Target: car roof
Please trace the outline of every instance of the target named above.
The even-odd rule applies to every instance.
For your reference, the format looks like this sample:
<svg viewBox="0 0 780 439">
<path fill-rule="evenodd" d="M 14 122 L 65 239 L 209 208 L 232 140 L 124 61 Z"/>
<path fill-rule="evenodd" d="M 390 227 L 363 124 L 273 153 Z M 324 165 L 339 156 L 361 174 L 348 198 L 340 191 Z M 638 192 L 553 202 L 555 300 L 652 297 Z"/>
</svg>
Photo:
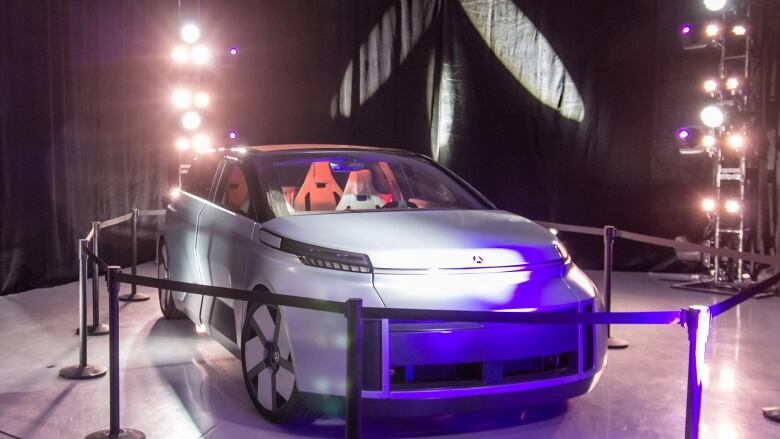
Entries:
<svg viewBox="0 0 780 439">
<path fill-rule="evenodd" d="M 279 145 L 270 145 L 252 146 L 246 147 L 247 151 L 265 152 L 288 151 L 313 150 L 321 150 L 325 149 L 336 150 L 349 150 L 372 151 L 379 151 L 403 153 L 408 153 L 410 152 L 394 148 L 362 146 L 354 145 L 332 144 L 281 144 Z"/>
</svg>

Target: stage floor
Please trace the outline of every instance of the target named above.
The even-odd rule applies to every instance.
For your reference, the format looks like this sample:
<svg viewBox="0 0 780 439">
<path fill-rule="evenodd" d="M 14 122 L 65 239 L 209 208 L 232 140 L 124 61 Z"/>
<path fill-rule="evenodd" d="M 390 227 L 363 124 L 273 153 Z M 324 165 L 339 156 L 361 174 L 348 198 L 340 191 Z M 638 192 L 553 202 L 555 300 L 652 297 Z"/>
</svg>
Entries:
<svg viewBox="0 0 780 439">
<path fill-rule="evenodd" d="M 165 321 L 160 314 L 156 291 L 139 288 L 153 298 L 145 303 L 121 303 L 121 326 L 122 426 L 142 430 L 150 438 L 188 438 L 339 437 L 344 433 L 341 420 L 322 420 L 307 427 L 283 427 L 264 421 L 247 398 L 238 361 L 208 336 L 197 334 L 189 320 Z M 678 326 L 615 326 L 612 334 L 631 341 L 629 349 L 609 352 L 608 365 L 599 385 L 588 395 L 569 401 L 565 406 L 523 412 L 506 406 L 502 412 L 398 421 L 390 419 L 366 418 L 364 428 L 366 437 L 565 438 L 683 438 L 686 400 L 687 343 L 685 330 Z M 77 322 L 76 284 L 68 285 L 0 297 L 0 437 L 43 438 L 80 438 L 93 431 L 108 428 L 108 378 L 71 382 L 58 377 L 59 368 L 78 362 L 77 339 L 73 332 Z M 762 418 L 761 406 L 780 405 L 780 297 L 750 301 L 718 318 L 713 327 L 707 354 L 702 423 L 702 438 L 780 438 L 780 426 Z M 670 289 L 669 284 L 642 273 L 616 273 L 613 306 L 616 311 L 677 309 L 692 304 L 711 304 L 725 297 Z M 108 366 L 108 337 L 89 337 L 89 363 Z M 141 265 L 138 274 L 155 275 L 153 264 Z M 103 322 L 107 318 L 105 294 L 101 298 Z M 600 272 L 590 273 L 599 284 Z"/>
</svg>

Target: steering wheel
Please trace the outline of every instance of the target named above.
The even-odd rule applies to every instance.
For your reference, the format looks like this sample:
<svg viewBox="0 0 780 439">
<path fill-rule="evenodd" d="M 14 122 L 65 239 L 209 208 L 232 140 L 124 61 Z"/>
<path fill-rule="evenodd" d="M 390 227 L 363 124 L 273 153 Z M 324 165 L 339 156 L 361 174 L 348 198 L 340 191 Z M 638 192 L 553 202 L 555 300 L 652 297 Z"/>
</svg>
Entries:
<svg viewBox="0 0 780 439">
<path fill-rule="evenodd" d="M 419 208 L 416 204 L 409 201 L 401 200 L 400 202 L 398 201 L 392 201 L 382 206 L 383 210 L 385 208 Z"/>
</svg>

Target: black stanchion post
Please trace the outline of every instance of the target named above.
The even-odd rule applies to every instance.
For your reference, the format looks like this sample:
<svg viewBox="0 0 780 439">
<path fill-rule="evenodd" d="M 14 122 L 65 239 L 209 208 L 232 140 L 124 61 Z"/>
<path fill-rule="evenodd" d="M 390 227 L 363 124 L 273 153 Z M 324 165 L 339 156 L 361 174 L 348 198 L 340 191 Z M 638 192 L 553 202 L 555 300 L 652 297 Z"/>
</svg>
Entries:
<svg viewBox="0 0 780 439">
<path fill-rule="evenodd" d="M 108 334 L 109 330 L 108 326 L 99 322 L 100 319 L 99 314 L 100 310 L 99 303 L 99 296 L 100 292 L 99 281 L 100 267 L 97 261 L 93 261 L 92 270 L 92 324 L 87 329 L 87 335 L 104 335 Z M 92 223 L 93 236 L 92 237 L 92 250 L 95 256 L 99 258 L 99 248 L 100 222 L 96 221 Z"/>
<path fill-rule="evenodd" d="M 350 439 L 361 438 L 361 416 L 363 369 L 362 340 L 363 336 L 362 307 L 362 299 L 352 298 L 346 302 L 347 332 L 348 339 L 347 350 L 347 380 L 345 400 L 345 438 Z"/>
<path fill-rule="evenodd" d="M 699 435 L 699 425 L 701 410 L 702 387 L 699 367 L 698 355 L 703 355 L 703 346 L 699 347 L 699 343 L 705 343 L 707 340 L 699 340 L 699 323 L 701 310 L 690 307 L 685 310 L 686 316 L 686 325 L 688 330 L 689 346 L 687 389 L 686 420 L 685 439 L 698 439 Z M 701 349 L 701 354 L 697 354 L 697 349 Z"/>
<path fill-rule="evenodd" d="M 86 336 L 87 332 L 86 328 L 87 324 L 87 291 L 88 259 L 84 249 L 89 240 L 80 239 L 78 247 L 79 263 L 79 278 L 78 287 L 79 309 L 79 364 L 65 367 L 59 370 L 59 376 L 66 379 L 87 379 L 100 377 L 106 375 L 106 368 L 87 364 L 87 340 Z"/>
<path fill-rule="evenodd" d="M 614 240 L 616 236 L 617 229 L 613 226 L 604 226 L 604 272 L 603 277 L 606 311 L 611 313 L 612 278 Z M 611 337 L 611 326 L 607 324 L 608 348 L 613 349 L 622 349 L 627 348 L 630 344 L 625 340 Z"/>
<path fill-rule="evenodd" d="M 124 429 L 120 427 L 120 416 L 119 361 L 119 313 L 118 298 L 120 285 L 115 276 L 121 271 L 119 266 L 109 266 L 106 275 L 107 287 L 109 295 L 109 325 L 110 329 L 109 340 L 109 356 L 110 360 L 109 371 L 110 399 L 109 403 L 110 419 L 110 429 L 90 433 L 85 439 L 102 439 L 106 438 L 129 439 L 145 439 L 145 434 L 137 430 L 131 429 Z"/>
<path fill-rule="evenodd" d="M 137 250 L 138 246 L 138 236 L 137 232 L 138 226 L 138 221 L 140 213 L 139 209 L 133 209 L 131 219 L 131 243 L 132 247 L 131 260 L 131 275 L 137 275 L 137 266 L 138 254 Z M 149 296 L 144 294 L 137 293 L 137 288 L 136 284 L 131 284 L 131 294 L 123 294 L 119 296 L 119 300 L 131 302 L 138 301 L 144 301 L 149 300 Z"/>
</svg>

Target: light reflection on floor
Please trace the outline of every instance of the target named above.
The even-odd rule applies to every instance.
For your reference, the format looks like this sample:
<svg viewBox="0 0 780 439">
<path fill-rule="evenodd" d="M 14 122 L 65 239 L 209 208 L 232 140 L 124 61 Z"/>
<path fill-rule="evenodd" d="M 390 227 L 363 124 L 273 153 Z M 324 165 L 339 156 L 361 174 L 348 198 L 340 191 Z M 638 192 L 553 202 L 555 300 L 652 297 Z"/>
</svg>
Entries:
<svg viewBox="0 0 780 439">
<path fill-rule="evenodd" d="M 150 438 L 342 437 L 344 423 L 338 419 L 324 419 L 311 426 L 284 427 L 263 421 L 247 399 L 238 361 L 206 335 L 196 333 L 191 322 L 161 320 L 155 293 L 152 301 L 121 305 L 122 425 L 143 430 Z M 682 438 L 684 426 L 687 341 L 682 327 L 613 327 L 614 334 L 631 342 L 629 350 L 610 352 L 609 363 L 601 383 L 588 395 L 565 403 L 532 410 L 503 407 L 482 413 L 415 419 L 368 418 L 365 422 L 366 437 L 555 438 Z M 108 426 L 108 380 L 70 382 L 56 377 L 59 368 L 77 361 L 77 339 L 72 333 L 77 319 L 74 284 L 0 298 L 0 431 L 24 438 L 80 437 Z M 705 387 L 702 438 L 780 438 L 780 425 L 762 419 L 761 406 L 780 404 L 780 345 L 776 339 L 780 329 L 780 298 L 753 300 L 718 318 L 714 323 L 703 378 Z M 616 273 L 614 302 L 615 310 L 677 309 L 692 304 L 711 304 L 723 297 L 669 289 L 667 284 L 640 273 Z M 107 366 L 107 337 L 89 338 L 89 362 Z M 151 265 L 143 265 L 140 274 L 153 274 Z"/>
</svg>

